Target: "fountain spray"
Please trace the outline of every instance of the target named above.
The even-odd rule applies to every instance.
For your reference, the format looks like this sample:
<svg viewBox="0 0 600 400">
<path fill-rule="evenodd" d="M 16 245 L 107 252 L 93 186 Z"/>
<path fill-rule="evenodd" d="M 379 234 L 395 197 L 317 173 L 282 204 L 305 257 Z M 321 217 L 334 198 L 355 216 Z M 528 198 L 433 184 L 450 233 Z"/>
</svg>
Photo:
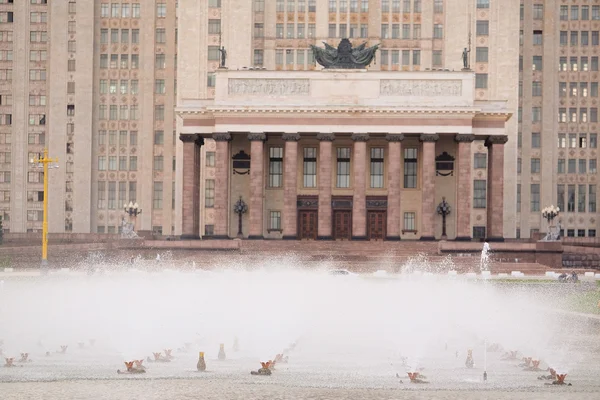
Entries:
<svg viewBox="0 0 600 400">
<path fill-rule="evenodd" d="M 487 380 L 487 339 L 485 339 L 484 342 L 484 366 L 483 381 L 486 382 Z"/>
</svg>

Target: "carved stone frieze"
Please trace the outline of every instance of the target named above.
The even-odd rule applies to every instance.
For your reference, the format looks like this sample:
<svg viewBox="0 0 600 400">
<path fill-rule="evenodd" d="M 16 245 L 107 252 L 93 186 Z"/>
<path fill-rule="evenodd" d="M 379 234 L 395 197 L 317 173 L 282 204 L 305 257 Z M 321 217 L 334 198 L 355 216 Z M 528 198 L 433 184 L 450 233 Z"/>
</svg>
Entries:
<svg viewBox="0 0 600 400">
<path fill-rule="evenodd" d="M 334 141 L 335 138 L 335 134 L 333 133 L 318 133 L 317 135 L 317 139 L 321 141 Z"/>
<path fill-rule="evenodd" d="M 248 136 L 248 140 L 251 141 L 265 141 L 266 139 L 266 134 L 264 133 L 249 133 Z"/>
<path fill-rule="evenodd" d="M 438 96 L 449 97 L 462 96 L 462 80 L 419 80 L 385 79 L 380 81 L 380 94 L 383 96 L 405 96 L 428 97 Z"/>
<path fill-rule="evenodd" d="M 218 141 L 230 141 L 231 139 L 231 134 L 227 132 L 224 132 L 220 133 L 213 133 L 212 138 L 213 136 L 213 140 Z"/>
<path fill-rule="evenodd" d="M 367 142 L 369 139 L 369 134 L 367 133 L 353 133 L 351 137 L 351 139 L 355 142 Z"/>
<path fill-rule="evenodd" d="M 299 141 L 301 137 L 299 133 L 283 133 L 282 138 L 282 140 L 287 141 Z"/>
<path fill-rule="evenodd" d="M 283 95 L 308 96 L 310 92 L 310 80 L 306 79 L 228 79 L 228 93 L 232 95 Z"/>
<path fill-rule="evenodd" d="M 508 137 L 504 135 L 494 135 L 488 137 L 485 143 L 485 145 L 489 147 L 489 146 L 497 144 L 501 144 L 503 145 L 508 142 Z"/>
<path fill-rule="evenodd" d="M 190 142 L 194 142 L 196 145 L 201 146 L 205 143 L 203 139 L 200 135 L 196 134 L 180 134 L 179 138 L 182 142 L 186 143 Z"/>
<path fill-rule="evenodd" d="M 439 139 L 439 135 L 437 134 L 421 134 L 419 140 L 422 142 L 435 142 Z"/>
<path fill-rule="evenodd" d="M 402 142 L 404 139 L 405 138 L 403 134 L 387 134 L 385 138 L 387 142 Z"/>
<path fill-rule="evenodd" d="M 475 140 L 475 136 L 474 135 L 466 134 L 457 134 L 455 137 L 455 141 L 460 143 L 461 142 L 472 142 Z"/>
</svg>

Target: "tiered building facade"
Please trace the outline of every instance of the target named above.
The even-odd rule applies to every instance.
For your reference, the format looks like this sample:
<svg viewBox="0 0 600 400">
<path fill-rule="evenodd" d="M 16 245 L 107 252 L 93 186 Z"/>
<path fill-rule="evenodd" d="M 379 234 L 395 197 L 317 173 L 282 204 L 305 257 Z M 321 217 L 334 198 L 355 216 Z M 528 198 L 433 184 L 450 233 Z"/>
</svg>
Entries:
<svg viewBox="0 0 600 400">
<path fill-rule="evenodd" d="M 424 231 L 422 207 L 415 206 L 414 224 L 406 206 L 423 198 L 424 151 L 428 141 L 420 142 L 421 134 L 437 134 L 434 157 L 445 152 L 456 160 L 453 180 L 458 182 L 459 142 L 452 142 L 452 134 L 475 135 L 471 148 L 469 237 L 488 237 L 490 157 L 483 136 L 497 136 L 497 132 L 483 132 L 479 103 L 500 104 L 505 115 L 504 136 L 503 238 L 528 237 L 546 229 L 540 210 L 551 203 L 562 207 L 561 223 L 566 236 L 595 236 L 600 222 L 596 213 L 598 67 L 600 4 L 595 0 L 426 0 L 128 0 L 18 1 L 0 0 L 0 212 L 9 233 L 41 230 L 42 175 L 29 161 L 47 146 L 52 157 L 58 157 L 60 169 L 50 170 L 50 232 L 118 233 L 124 202 L 137 201 L 143 209 L 135 229 L 180 236 L 185 230 L 185 143 L 179 140 L 179 135 L 201 134 L 203 144 L 198 153 L 195 222 L 199 236 L 237 236 L 237 216 L 230 211 L 240 195 L 249 203 L 251 194 L 239 180 L 252 177 L 233 174 L 233 160 L 228 159 L 228 204 L 222 204 L 217 153 L 222 143 L 209 138 L 213 133 L 230 135 L 229 156 L 237 155 L 250 134 L 264 135 L 262 237 L 286 237 L 285 206 L 277 204 L 282 189 L 270 188 L 270 163 L 281 147 L 283 161 L 288 162 L 284 138 L 299 134 L 297 161 L 304 160 L 305 139 L 316 152 L 316 168 L 323 166 L 317 134 L 333 134 L 330 190 L 332 199 L 354 200 L 357 164 L 365 163 L 365 204 L 395 196 L 388 173 L 399 166 L 401 178 L 398 218 L 401 238 L 419 238 Z M 266 71 L 246 71 L 284 79 L 322 69 L 314 61 L 309 45 L 325 41 L 334 46 L 345 36 L 355 43 L 381 44 L 376 59 L 364 76 L 398 73 L 398 79 L 417 80 L 417 74 L 461 73 L 463 48 L 468 47 L 473 88 L 470 132 L 457 128 L 447 130 L 403 123 L 390 130 L 339 125 L 315 126 L 256 124 L 248 127 L 219 124 L 219 112 L 212 127 L 192 125 L 202 119 L 192 114 L 219 102 L 218 82 L 245 68 L 260 68 Z M 454 208 L 447 227 L 457 237 L 457 187 L 447 193 L 436 176 L 434 207 L 443 193 Z M 405 149 L 416 148 L 416 188 L 404 188 Z M 320 188 L 304 187 L 303 164 L 297 164 L 297 196 L 321 196 Z M 371 152 L 383 151 L 382 173 L 371 188 Z M 244 216 L 244 230 L 255 222 L 257 203 L 249 204 L 249 213 Z M 349 216 L 335 210 L 339 201 L 332 205 L 331 227 Z M 227 51 L 227 72 L 218 72 L 221 44 Z M 223 92 L 220 100 L 235 108 L 239 99 Z M 368 142 L 352 141 L 352 133 L 369 133 Z M 405 136 L 401 143 L 384 141 L 387 134 Z M 222 228 L 221 207 L 226 208 L 228 231 Z M 400 164 L 393 160 L 396 143 L 401 147 Z M 350 224 L 354 230 L 364 218 L 359 214 Z M 319 212 L 317 232 L 328 218 Z M 287 99 L 280 98 L 268 106 L 285 106 Z M 433 229 L 440 230 L 440 216 L 434 215 Z M 394 229 L 388 223 L 385 236 L 396 237 Z M 366 158 L 356 159 L 364 142 Z M 313 178 L 320 185 L 320 169 Z"/>
</svg>

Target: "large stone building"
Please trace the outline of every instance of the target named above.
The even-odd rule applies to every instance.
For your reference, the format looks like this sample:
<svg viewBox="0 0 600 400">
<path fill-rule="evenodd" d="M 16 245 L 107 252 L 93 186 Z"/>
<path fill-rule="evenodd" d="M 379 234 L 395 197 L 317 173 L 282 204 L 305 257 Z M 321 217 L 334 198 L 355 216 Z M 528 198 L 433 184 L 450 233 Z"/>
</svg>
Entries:
<svg viewBox="0 0 600 400">
<path fill-rule="evenodd" d="M 405 71 L 398 79 L 417 80 L 416 70 L 440 80 L 440 73 L 460 74 L 462 49 L 470 46 L 471 78 L 447 78 L 474 81 L 471 133 L 479 138 L 472 143 L 470 236 L 487 236 L 488 149 L 477 130 L 476 104 L 503 102 L 505 115 L 516 114 L 505 123 L 503 236 L 526 238 L 547 228 L 540 211 L 545 205 L 558 204 L 565 212 L 560 216 L 565 235 L 595 236 L 600 220 L 596 217 L 598 37 L 600 26 L 600 4 L 595 0 L 521 0 L 510 0 L 106 0 L 22 1 L 0 0 L 0 213 L 5 219 L 4 226 L 10 233 L 41 230 L 42 175 L 29 161 L 47 145 L 61 167 L 50 171 L 50 232 L 118 232 L 124 202 L 137 201 L 143 209 L 135 228 L 165 234 L 183 234 L 184 144 L 176 138 L 181 134 L 208 133 L 210 127 L 194 128 L 191 114 L 218 102 L 217 80 L 227 81 L 235 71 L 253 67 L 290 75 L 319 69 L 308 46 L 325 41 L 335 46 L 343 36 L 357 43 L 381 44 L 381 50 L 365 75 L 378 81 L 384 72 Z M 237 234 L 235 215 L 231 214 L 238 176 L 231 175 L 228 205 L 219 204 L 215 162 L 218 142 L 205 138 L 199 156 L 197 225 L 201 237 L 218 233 L 220 207 L 228 207 L 229 237 Z M 350 177 L 354 172 L 354 143 L 349 135 L 355 129 L 343 128 L 332 143 L 337 169 L 337 147 L 350 148 Z M 230 146 L 233 150 L 241 132 L 266 133 L 265 152 L 277 138 L 269 124 L 233 131 Z M 262 226 L 269 230 L 272 197 L 278 191 L 269 189 L 266 163 Z M 336 188 L 337 175 L 332 175 L 331 196 L 354 196 L 352 177 L 349 188 Z M 380 142 L 388 152 L 381 130 L 369 131 L 368 149 Z M 383 189 L 366 187 L 365 196 L 392 196 L 386 182 Z M 220 43 L 226 48 L 228 72 L 218 72 Z M 404 133 L 403 149 L 423 131 L 412 127 Z M 446 197 L 454 208 L 448 227 L 456 223 L 457 199 L 450 195 Z M 390 155 L 384 152 L 384 176 L 388 174 Z M 221 100 L 233 106 L 238 101 L 222 93 Z M 436 149 L 441 146 L 447 134 L 442 131 Z M 415 215 L 415 226 L 420 230 L 421 216 Z M 434 227 L 439 230 L 440 216 L 434 216 Z M 251 192 L 239 191 L 247 202 Z M 294 133 L 288 125 L 278 132 Z M 400 188 L 402 204 L 408 192 Z M 229 131 L 218 124 L 212 130 Z M 277 229 L 265 234 L 277 237 Z M 246 226 L 251 212 L 243 217 Z"/>
<path fill-rule="evenodd" d="M 180 47 L 180 78 L 191 83 L 178 91 L 178 132 L 183 135 L 178 154 L 178 184 L 181 188 L 182 234 L 192 236 L 236 237 L 239 219 L 232 209 L 241 196 L 250 209 L 243 217 L 243 236 L 273 238 L 347 238 L 428 239 L 442 237 L 442 222 L 435 209 L 444 196 L 453 208 L 447 222 L 448 238 L 488 237 L 496 239 L 516 237 L 516 204 L 517 118 L 509 118 L 518 108 L 518 1 L 505 1 L 502 5 L 475 0 L 422 2 L 410 1 L 236 1 L 204 3 L 181 1 L 187 12 L 180 19 L 180 30 L 190 33 L 189 47 Z M 308 45 L 324 42 L 336 47 L 343 36 L 355 43 L 381 44 L 377 59 L 366 71 L 321 71 Z M 219 42 L 227 51 L 227 69 L 219 69 Z M 470 46 L 470 71 L 463 71 L 462 51 Z M 250 160 L 249 168 L 241 168 L 244 157 Z M 209 59 L 208 66 L 195 61 Z"/>
</svg>

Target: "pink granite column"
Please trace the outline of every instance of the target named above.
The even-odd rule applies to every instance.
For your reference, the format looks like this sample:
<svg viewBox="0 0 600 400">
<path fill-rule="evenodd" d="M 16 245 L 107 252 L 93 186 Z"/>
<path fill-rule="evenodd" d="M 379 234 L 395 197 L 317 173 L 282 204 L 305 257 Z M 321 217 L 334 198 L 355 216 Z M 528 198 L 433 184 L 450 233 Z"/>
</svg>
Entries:
<svg viewBox="0 0 600 400">
<path fill-rule="evenodd" d="M 297 178 L 298 142 L 301 136 L 297 133 L 284 133 L 281 138 L 285 141 L 284 158 L 284 196 L 283 219 L 283 240 L 295 240 L 297 237 Z"/>
<path fill-rule="evenodd" d="M 182 214 L 181 213 L 182 223 L 182 232 L 181 239 L 200 239 L 200 170 L 201 166 L 200 159 L 200 150 L 204 140 L 197 134 L 191 135 L 180 135 L 180 139 L 183 143 L 183 171 Z"/>
<path fill-rule="evenodd" d="M 264 219 L 264 208 L 263 204 L 264 196 L 264 142 L 267 136 L 263 133 L 249 133 L 248 138 L 251 143 L 251 157 L 250 180 L 249 220 L 249 239 L 264 239 L 263 231 Z"/>
<path fill-rule="evenodd" d="M 472 168 L 472 143 L 474 139 L 474 135 L 464 134 L 458 134 L 455 138 L 457 145 L 457 158 L 456 177 L 457 181 L 456 196 L 456 205 L 454 208 L 456 211 L 456 241 L 470 241 L 472 238 L 471 216 L 473 191 L 471 174 Z"/>
<path fill-rule="evenodd" d="M 332 142 L 336 136 L 332 133 L 318 133 L 317 138 L 320 142 L 319 150 L 318 171 L 319 209 L 318 207 L 318 240 L 332 240 L 332 207 L 331 203 L 332 199 Z"/>
<path fill-rule="evenodd" d="M 503 199 L 504 194 L 503 190 L 504 182 L 504 145 L 508 140 L 507 136 L 489 136 L 485 143 L 488 148 L 488 168 L 487 191 L 487 224 L 486 231 L 487 241 L 492 242 L 504 241 L 503 232 Z"/>
<path fill-rule="evenodd" d="M 369 134 L 355 134 L 351 135 L 354 143 L 353 150 L 353 174 L 354 180 L 353 184 L 354 188 L 352 214 L 352 240 L 367 240 L 366 229 L 366 182 L 367 160 L 367 142 L 369 139 Z"/>
<path fill-rule="evenodd" d="M 422 204 L 421 227 L 421 235 L 420 240 L 435 240 L 435 234 L 434 225 L 436 212 L 435 197 L 435 143 L 439 137 L 437 134 L 423 134 L 419 137 L 422 143 Z"/>
<path fill-rule="evenodd" d="M 400 240 L 401 222 L 401 191 L 402 177 L 401 173 L 402 153 L 402 148 L 401 143 L 404 138 L 404 134 L 389 134 L 385 137 L 388 142 L 388 196 L 387 219 L 387 235 L 386 240 L 395 241 Z"/>
<path fill-rule="evenodd" d="M 229 216 L 231 207 L 229 201 L 229 167 L 230 163 L 229 148 L 229 143 L 231 139 L 231 135 L 227 132 L 223 133 L 214 133 L 213 138 L 216 142 L 215 167 L 215 199 L 214 203 L 215 215 L 214 238 L 222 239 L 229 238 Z"/>
</svg>

